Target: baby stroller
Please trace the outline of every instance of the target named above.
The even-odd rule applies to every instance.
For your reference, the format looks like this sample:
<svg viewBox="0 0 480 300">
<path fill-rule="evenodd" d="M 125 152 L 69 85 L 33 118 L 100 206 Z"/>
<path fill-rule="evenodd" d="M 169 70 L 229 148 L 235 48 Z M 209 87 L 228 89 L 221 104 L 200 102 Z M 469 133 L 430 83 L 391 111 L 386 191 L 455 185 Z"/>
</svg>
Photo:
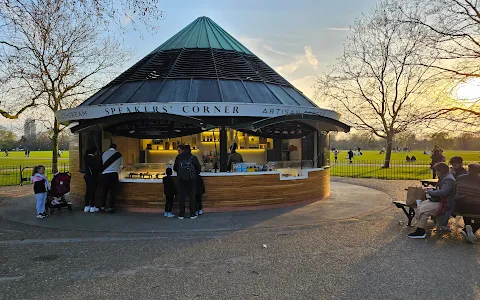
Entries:
<svg viewBox="0 0 480 300">
<path fill-rule="evenodd" d="M 51 189 L 48 194 L 46 205 L 47 210 L 52 214 L 57 210 L 62 210 L 60 209 L 67 207 L 68 211 L 72 211 L 72 206 L 70 202 L 67 202 L 65 196 L 70 190 L 71 173 L 67 172 L 65 173 L 57 173 L 53 178 L 51 184 Z"/>
</svg>

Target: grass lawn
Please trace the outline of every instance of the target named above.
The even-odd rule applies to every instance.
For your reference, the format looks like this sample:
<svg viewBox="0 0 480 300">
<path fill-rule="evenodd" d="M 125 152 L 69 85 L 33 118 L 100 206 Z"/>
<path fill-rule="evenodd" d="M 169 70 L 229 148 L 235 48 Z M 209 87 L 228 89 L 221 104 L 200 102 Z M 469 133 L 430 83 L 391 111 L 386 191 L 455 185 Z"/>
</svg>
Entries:
<svg viewBox="0 0 480 300">
<path fill-rule="evenodd" d="M 8 157 L 5 156 L 5 152 L 2 151 L 0 154 L 0 166 L 32 166 L 40 164 L 50 165 L 52 160 L 52 151 L 30 151 L 30 157 L 25 157 L 24 151 L 10 151 Z M 63 151 L 61 157 L 59 160 L 59 164 L 68 163 L 69 151 Z"/>
<path fill-rule="evenodd" d="M 50 180 L 52 176 L 51 166 L 52 162 L 52 151 L 30 151 L 30 157 L 25 157 L 24 151 L 10 151 L 8 157 L 5 156 L 5 152 L 0 152 L 0 186 L 16 185 L 20 184 L 20 166 L 25 167 L 32 167 L 38 165 L 45 165 L 47 174 Z M 59 165 L 60 171 L 64 171 L 64 165 L 68 165 L 66 171 L 68 171 L 69 153 L 68 151 L 64 151 L 59 159 Z M 23 177 L 28 178 L 31 176 L 32 168 L 23 169 Z"/>
<path fill-rule="evenodd" d="M 431 163 L 430 155 L 423 154 L 423 151 L 419 151 L 405 152 L 392 152 L 392 161 L 396 164 L 405 162 L 405 159 L 407 155 L 410 157 L 414 156 L 417 158 L 417 162 L 426 162 Z M 447 160 L 454 156 L 461 156 L 465 162 L 480 162 L 480 151 L 467 151 L 449 150 L 445 150 L 444 155 L 446 156 Z M 385 158 L 385 154 L 379 154 L 380 150 L 376 151 L 372 150 L 363 151 L 363 156 L 354 156 L 354 161 L 383 161 Z M 347 156 L 348 150 L 341 150 L 338 156 L 338 161 L 341 162 L 348 161 Z M 334 159 L 334 155 L 331 150 L 330 158 L 333 165 Z"/>
<path fill-rule="evenodd" d="M 432 177 L 430 166 L 430 155 L 423 154 L 423 151 L 419 151 L 392 153 L 392 158 L 391 167 L 387 169 L 382 168 L 383 161 L 385 158 L 385 154 L 379 154 L 379 151 L 363 151 L 363 156 L 355 156 L 352 164 L 350 164 L 347 155 L 348 150 L 342 150 L 338 156 L 338 162 L 335 164 L 333 152 L 331 152 L 331 176 L 368 178 L 393 179 L 424 179 Z M 461 156 L 465 163 L 480 162 L 480 151 L 459 151 L 447 150 L 443 152 L 449 162 L 448 159 L 454 156 Z M 418 159 L 415 163 L 408 163 L 404 160 L 408 154 L 409 157 L 414 156 Z"/>
</svg>

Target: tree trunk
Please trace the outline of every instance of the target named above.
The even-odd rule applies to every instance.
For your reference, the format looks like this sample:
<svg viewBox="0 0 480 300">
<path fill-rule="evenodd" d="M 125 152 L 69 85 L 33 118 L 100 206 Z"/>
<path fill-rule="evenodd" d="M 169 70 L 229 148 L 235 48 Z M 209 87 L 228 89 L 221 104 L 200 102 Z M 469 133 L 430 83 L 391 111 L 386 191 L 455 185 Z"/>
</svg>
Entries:
<svg viewBox="0 0 480 300">
<path fill-rule="evenodd" d="M 393 142 L 393 135 L 387 135 L 387 139 L 386 140 L 387 142 L 386 155 L 383 167 L 381 168 L 389 168 L 390 166 L 391 157 Z"/>
<path fill-rule="evenodd" d="M 58 142 L 60 130 L 60 125 L 58 122 L 56 117 L 55 117 L 53 129 L 52 144 L 53 148 L 52 165 L 52 172 L 54 173 L 58 172 L 58 153 L 59 147 Z"/>
</svg>

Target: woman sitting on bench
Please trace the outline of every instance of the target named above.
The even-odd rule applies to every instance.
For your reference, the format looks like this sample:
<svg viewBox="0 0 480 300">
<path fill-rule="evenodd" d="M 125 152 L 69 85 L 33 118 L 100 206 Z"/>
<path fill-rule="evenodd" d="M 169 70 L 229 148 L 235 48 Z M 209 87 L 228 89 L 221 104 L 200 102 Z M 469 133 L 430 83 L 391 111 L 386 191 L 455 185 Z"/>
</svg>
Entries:
<svg viewBox="0 0 480 300">
<path fill-rule="evenodd" d="M 417 226 L 416 231 L 408 235 L 409 238 L 420 239 L 426 238 L 426 232 L 425 230 L 429 216 L 438 216 L 441 208 L 441 199 L 445 198 L 448 203 L 453 203 L 455 198 L 455 179 L 451 173 L 449 167 L 446 163 L 440 162 L 433 167 L 435 172 L 439 175 L 438 188 L 434 190 L 428 190 L 426 194 L 431 196 L 431 200 L 422 201 L 416 212 Z"/>
</svg>

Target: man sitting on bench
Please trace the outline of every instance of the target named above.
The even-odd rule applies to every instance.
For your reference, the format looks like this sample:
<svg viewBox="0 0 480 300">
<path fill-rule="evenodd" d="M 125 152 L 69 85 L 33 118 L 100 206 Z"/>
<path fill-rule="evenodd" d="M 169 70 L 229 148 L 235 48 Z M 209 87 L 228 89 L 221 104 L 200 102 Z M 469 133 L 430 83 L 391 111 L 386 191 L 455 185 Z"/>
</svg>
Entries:
<svg viewBox="0 0 480 300">
<path fill-rule="evenodd" d="M 465 225 L 462 231 L 462 235 L 468 242 L 473 243 L 478 239 L 474 233 L 480 229 L 480 177 L 480 164 L 468 164 L 468 174 L 458 176 L 457 181 L 457 191 L 456 198 L 457 206 L 455 211 L 461 214 L 463 213 L 467 215 L 479 215 L 479 217 L 463 216 L 464 223 Z"/>
<path fill-rule="evenodd" d="M 455 179 L 451 173 L 447 164 L 442 162 L 440 162 L 433 167 L 435 172 L 439 175 L 438 189 L 427 191 L 427 194 L 431 196 L 430 200 L 423 201 L 416 211 L 417 225 L 415 232 L 409 234 L 407 238 L 422 239 L 426 238 L 426 232 L 425 230 L 429 216 L 438 216 L 441 208 L 441 199 L 445 198 L 448 203 L 452 203 L 455 196 Z"/>
</svg>

